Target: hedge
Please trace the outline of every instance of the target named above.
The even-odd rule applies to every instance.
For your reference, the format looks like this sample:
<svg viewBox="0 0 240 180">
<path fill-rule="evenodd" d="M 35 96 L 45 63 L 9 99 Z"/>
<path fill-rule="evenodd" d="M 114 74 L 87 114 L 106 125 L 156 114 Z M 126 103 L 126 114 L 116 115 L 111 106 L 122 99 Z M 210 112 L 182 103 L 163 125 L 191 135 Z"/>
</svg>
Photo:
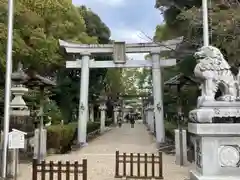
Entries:
<svg viewBox="0 0 240 180">
<path fill-rule="evenodd" d="M 113 124 L 113 123 L 112 119 L 109 119 L 105 121 L 105 126 L 107 126 L 107 127 Z"/>
<path fill-rule="evenodd" d="M 168 121 L 163 122 L 165 123 L 165 129 L 166 137 L 173 141 L 175 140 L 175 134 L 174 130 L 177 129 L 177 124 L 174 122 Z"/>
<path fill-rule="evenodd" d="M 68 123 L 70 124 L 62 125 L 53 125 L 48 127 L 47 130 L 47 149 L 51 149 L 55 151 L 57 153 L 64 153 L 71 150 L 71 146 L 72 146 L 74 141 L 77 137 L 77 123 Z M 93 132 L 94 131 L 100 128 L 100 124 L 99 123 L 89 122 L 87 125 L 87 133 Z"/>
<path fill-rule="evenodd" d="M 64 153 L 70 151 L 74 141 L 77 139 L 77 122 L 73 122 L 75 123 L 71 123 L 64 125 L 52 125 L 47 128 L 47 149 L 55 150 L 53 151 L 56 153 Z M 100 122 L 88 122 L 87 127 L 87 133 L 90 133 L 100 128 Z M 110 126 L 112 124 L 112 120 L 107 120 L 105 123 L 106 126 Z"/>
</svg>

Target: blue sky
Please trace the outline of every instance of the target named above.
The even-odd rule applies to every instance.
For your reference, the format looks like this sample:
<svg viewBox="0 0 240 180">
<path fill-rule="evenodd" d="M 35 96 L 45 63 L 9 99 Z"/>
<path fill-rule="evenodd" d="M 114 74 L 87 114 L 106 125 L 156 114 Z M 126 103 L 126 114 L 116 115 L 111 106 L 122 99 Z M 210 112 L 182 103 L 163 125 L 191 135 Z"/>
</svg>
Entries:
<svg viewBox="0 0 240 180">
<path fill-rule="evenodd" d="M 110 28 L 111 32 L 111 38 L 114 40 L 125 41 L 129 43 L 137 42 L 145 42 L 150 40 L 144 36 L 141 31 L 148 35 L 148 36 L 153 37 L 155 30 L 156 25 L 162 23 L 163 19 L 159 11 L 154 8 L 155 0 L 72 0 L 73 4 L 78 5 L 85 5 L 89 8 L 94 12 L 99 15 L 103 22 Z M 131 56 L 135 59 L 143 59 L 143 55 L 135 54 Z"/>
</svg>

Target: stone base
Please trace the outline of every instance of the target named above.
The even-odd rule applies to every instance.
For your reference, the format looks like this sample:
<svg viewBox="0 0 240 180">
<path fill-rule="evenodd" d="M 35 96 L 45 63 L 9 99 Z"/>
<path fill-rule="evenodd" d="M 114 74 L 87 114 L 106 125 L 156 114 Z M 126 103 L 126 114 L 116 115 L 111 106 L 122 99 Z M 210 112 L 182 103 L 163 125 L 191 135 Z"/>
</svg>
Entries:
<svg viewBox="0 0 240 180">
<path fill-rule="evenodd" d="M 192 110 L 189 114 L 189 118 L 191 122 L 206 123 L 227 123 L 225 122 L 232 123 L 240 123 L 240 102 L 234 102 L 214 101 L 206 101 L 197 109 Z M 234 120 L 231 118 L 228 117 L 234 117 Z M 237 121 L 235 122 L 230 122 L 232 121 Z"/>
<path fill-rule="evenodd" d="M 188 131 L 193 134 L 196 135 L 207 137 L 240 137 L 240 133 L 239 128 L 240 130 L 240 124 L 228 124 L 224 123 L 212 124 L 214 123 L 208 124 L 192 123 L 188 123 Z"/>
<path fill-rule="evenodd" d="M 187 139 L 186 134 L 187 134 L 185 129 L 182 129 L 181 131 L 178 129 L 176 129 L 174 130 L 175 134 L 175 155 L 176 159 L 175 163 L 178 165 L 186 165 L 188 164 L 187 155 Z"/>
<path fill-rule="evenodd" d="M 208 124 L 192 123 L 188 123 L 188 132 L 192 134 L 194 138 L 195 160 L 195 167 L 194 171 L 190 173 L 190 180 L 229 180 L 227 179 L 234 180 L 240 179 L 240 171 L 239 167 L 240 161 L 240 124 L 213 124 L 215 123 Z"/>
<path fill-rule="evenodd" d="M 85 143 L 81 142 L 82 143 L 77 143 L 79 144 L 75 145 L 76 148 L 80 148 L 88 146 L 88 143 L 86 141 Z"/>
<path fill-rule="evenodd" d="M 190 180 L 239 180 L 240 178 L 239 176 L 203 176 L 199 173 L 195 171 L 190 171 Z"/>
<path fill-rule="evenodd" d="M 40 132 L 41 132 L 41 142 L 38 141 L 40 141 L 39 139 L 39 129 L 35 129 L 34 142 L 34 153 L 33 158 L 35 159 L 39 159 L 37 160 L 43 161 L 47 155 L 46 145 L 47 139 L 47 133 L 46 129 L 42 129 Z M 40 148 L 39 147 L 40 144 Z M 39 151 L 40 150 L 40 153 Z"/>
</svg>

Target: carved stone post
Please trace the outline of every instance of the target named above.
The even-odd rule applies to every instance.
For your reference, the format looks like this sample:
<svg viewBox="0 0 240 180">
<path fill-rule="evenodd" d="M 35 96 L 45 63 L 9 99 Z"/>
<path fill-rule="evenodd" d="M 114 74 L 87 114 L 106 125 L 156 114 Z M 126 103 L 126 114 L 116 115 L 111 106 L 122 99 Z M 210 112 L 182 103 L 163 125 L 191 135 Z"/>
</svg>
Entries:
<svg viewBox="0 0 240 180">
<path fill-rule="evenodd" d="M 92 122 L 94 122 L 94 105 L 92 103 L 90 106 L 90 116 L 89 120 Z"/>
<path fill-rule="evenodd" d="M 126 122 L 126 119 L 125 118 L 128 113 L 128 111 L 126 107 L 126 106 L 125 102 L 123 105 L 122 114 L 122 118 L 123 122 Z"/>
<path fill-rule="evenodd" d="M 105 104 L 106 103 L 102 103 L 99 108 L 101 112 L 99 113 L 101 113 L 100 118 L 100 130 L 102 134 L 105 130 L 105 126 L 106 116 L 106 112 L 107 108 Z"/>
<path fill-rule="evenodd" d="M 151 133 L 154 133 L 154 122 L 155 124 L 154 119 L 154 109 L 153 105 L 149 105 L 148 111 L 149 117 L 149 128 Z"/>
<path fill-rule="evenodd" d="M 149 131 L 153 132 L 154 130 L 154 110 L 153 112 L 154 109 L 152 105 L 150 104 L 148 104 L 146 109 L 146 113 L 147 125 Z"/>
<path fill-rule="evenodd" d="M 141 115 L 143 123 L 145 124 L 146 123 L 145 114 L 144 100 L 142 99 L 141 111 Z"/>
<path fill-rule="evenodd" d="M 143 110 L 144 113 L 143 114 L 144 124 L 147 124 L 147 110 L 148 112 L 147 108 L 148 110 L 147 106 L 144 106 L 144 112 Z"/>
<path fill-rule="evenodd" d="M 148 113 L 149 109 L 149 105 L 146 105 L 144 111 L 145 109 L 145 116 L 147 128 L 149 128 L 149 117 Z"/>
<path fill-rule="evenodd" d="M 119 106 L 115 106 L 114 109 L 114 124 L 117 125 L 117 120 L 119 112 Z"/>
</svg>

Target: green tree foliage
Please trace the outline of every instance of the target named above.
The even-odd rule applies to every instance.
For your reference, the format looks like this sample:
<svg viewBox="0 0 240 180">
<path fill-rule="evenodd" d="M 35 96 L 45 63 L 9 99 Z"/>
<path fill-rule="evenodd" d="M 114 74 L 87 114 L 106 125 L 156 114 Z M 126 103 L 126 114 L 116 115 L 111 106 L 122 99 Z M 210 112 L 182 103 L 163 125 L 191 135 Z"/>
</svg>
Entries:
<svg viewBox="0 0 240 180">
<path fill-rule="evenodd" d="M 58 74 L 58 85 L 56 89 L 56 94 L 55 98 L 62 112 L 64 120 L 68 122 L 73 121 L 77 118 L 79 100 L 80 84 L 81 70 L 70 70 L 63 67 Z M 96 39 L 95 43 L 100 43 L 100 44 L 109 42 L 110 35 L 110 31 L 107 26 L 103 23 L 99 17 L 89 9 L 84 6 L 76 8 L 78 12 L 83 19 L 85 23 L 86 31 L 87 34 L 94 39 Z M 104 82 L 107 71 L 107 69 L 90 69 L 90 73 L 89 96 L 89 100 L 94 101 L 100 93 L 104 86 Z M 105 60 L 107 57 L 98 56 L 94 57 L 96 60 Z M 82 42 L 85 43 L 87 42 Z"/>
<path fill-rule="evenodd" d="M 122 82 L 124 82 L 124 94 L 129 94 L 131 95 L 138 94 L 138 89 L 137 85 L 138 76 L 140 69 L 136 68 L 131 68 L 127 69 L 123 69 L 122 75 L 121 79 L 122 77 Z"/>
<path fill-rule="evenodd" d="M 113 99 L 117 99 L 117 97 L 120 93 L 124 92 L 123 83 L 121 79 L 122 75 L 122 69 L 109 69 L 107 72 L 105 79 L 105 90 L 107 95 L 112 97 Z"/>
<path fill-rule="evenodd" d="M 80 13 L 84 19 L 87 29 L 86 31 L 89 36 L 93 37 L 97 37 L 100 44 L 104 44 L 109 43 L 110 30 L 109 29 L 101 20 L 99 16 L 91 11 L 84 6 L 80 6 L 78 9 Z"/>
<path fill-rule="evenodd" d="M 174 38 L 174 36 L 176 36 L 169 27 L 165 24 L 161 25 L 157 25 L 155 32 L 154 39 L 154 41 L 158 41 L 156 42 L 168 40 Z"/>
<path fill-rule="evenodd" d="M 181 51 L 185 50 L 193 52 L 199 47 L 203 45 L 202 14 L 202 0 L 156 0 L 156 7 L 164 14 L 165 24 L 157 27 L 156 29 L 155 38 L 156 41 L 160 41 L 177 36 L 184 36 L 184 41 L 181 46 Z M 209 0 L 208 3 L 209 11 L 209 15 L 210 43 L 215 46 L 219 48 L 225 56 L 226 60 L 233 66 L 239 65 L 240 41 L 239 35 L 240 31 L 238 27 L 239 27 L 240 23 L 240 0 Z M 187 56 L 183 57 L 177 66 L 176 73 L 182 72 L 187 76 L 193 76 L 193 70 L 196 63 L 194 58 L 190 55 L 185 55 Z M 196 101 L 197 91 L 197 87 L 188 86 L 183 89 L 181 95 L 182 99 L 186 100 L 192 106 Z M 177 93 L 174 93 L 169 97 L 173 98 Z M 191 94 L 193 96 L 187 96 L 187 94 Z"/>
<path fill-rule="evenodd" d="M 202 46 L 202 29 L 201 0 L 156 0 L 156 7 L 161 11 L 163 15 L 165 20 L 164 24 L 156 26 L 154 41 L 162 41 L 176 37 L 183 36 L 184 40 L 182 44 L 179 49 L 182 57 L 176 57 L 179 61 L 176 67 L 168 69 L 164 69 L 163 74 L 164 80 L 166 81 L 170 78 L 175 76 L 181 73 L 187 77 L 193 78 L 193 70 L 196 64 L 196 62 L 191 53 L 195 51 L 197 47 Z M 179 105 L 179 97 L 182 106 L 184 107 L 183 111 L 187 114 L 189 110 L 193 109 L 196 105 L 196 101 L 198 94 L 198 87 L 195 83 L 187 82 L 192 85 L 186 85 L 182 87 L 180 93 L 177 92 L 177 85 L 167 86 L 164 87 L 164 104 L 165 112 L 172 115 L 175 114 Z M 181 52 L 186 50 L 190 52 L 190 54 L 185 54 L 181 53 Z M 214 4 L 214 2 L 211 3 Z M 188 95 L 191 94 L 191 96 Z"/>
<path fill-rule="evenodd" d="M 59 106 L 64 120 L 69 121 L 76 117 L 76 111 L 78 104 L 80 83 L 80 74 L 79 70 L 67 70 L 65 67 L 65 63 L 66 59 L 70 59 L 59 48 L 58 39 L 75 42 L 88 44 L 93 43 L 106 43 L 109 41 L 110 31 L 97 15 L 85 7 L 75 7 L 70 0 L 49 0 L 45 1 L 37 0 L 20 0 L 14 2 L 14 9 L 13 60 L 15 69 L 18 61 L 22 61 L 24 65 L 24 68 L 30 68 L 35 70 L 42 75 L 51 76 L 57 79 L 57 87 L 54 89 L 52 98 L 56 100 L 56 104 L 51 102 L 51 108 L 55 111 L 60 110 L 55 106 Z M 7 0 L 0 0 L 0 11 L 1 15 L 0 20 L 0 60 L 2 71 L 3 73 L 5 70 L 5 66 L 7 35 L 7 15 L 8 7 Z M 106 69 L 99 70 L 91 70 L 90 75 L 90 97 L 104 87 L 103 82 L 106 73 Z M 35 98 L 35 97 L 30 97 L 30 101 Z"/>
<path fill-rule="evenodd" d="M 109 39 L 111 34 L 109 28 L 103 23 L 98 15 L 94 13 L 89 9 L 84 6 L 81 6 L 77 8 L 84 19 L 87 29 L 86 30 L 87 34 L 92 37 L 96 37 L 99 44 L 105 44 L 109 43 Z M 102 68 L 104 69 L 91 69 L 90 72 L 89 99 L 92 101 L 94 101 L 104 87 L 105 87 L 104 80 L 107 73 L 107 69 Z M 98 60 L 98 61 L 111 59 L 111 57 L 102 56 L 98 55 L 100 56 L 95 56 L 94 59 Z"/>
<path fill-rule="evenodd" d="M 139 91 L 144 92 L 148 92 L 149 89 L 152 85 L 152 77 L 151 70 L 146 68 L 142 69 L 141 69 L 138 74 L 138 79 L 137 83 L 138 85 Z"/>
<path fill-rule="evenodd" d="M 46 1 L 34 0 L 30 1 L 20 0 L 15 2 L 14 14 L 13 59 L 15 63 L 20 60 L 24 63 L 24 67 L 30 67 L 35 69 L 42 74 L 54 74 L 60 65 L 64 64 L 64 59 L 59 53 L 58 39 L 62 39 L 88 43 L 94 42 L 97 40 L 89 36 L 86 32 L 86 27 L 84 23 L 84 20 L 73 5 L 68 0 L 58 1 L 52 1 L 50 0 Z M 0 3 L 1 16 L 0 21 L 0 32 L 1 30 L 0 39 L 1 43 L 0 50 L 0 57 L 4 66 L 5 62 L 5 57 L 7 37 L 7 0 L 1 0 Z"/>
<path fill-rule="evenodd" d="M 209 15 L 210 35 L 211 39 L 210 40 L 211 44 L 216 46 L 221 49 L 224 54 L 231 65 L 239 64 L 239 58 L 240 40 L 239 35 L 240 31 L 238 27 L 239 27 L 240 23 L 240 0 L 210 0 L 209 3 Z M 172 32 L 179 35 L 183 35 L 185 38 L 185 42 L 187 42 L 194 47 L 198 47 L 202 45 L 202 20 L 201 1 L 197 0 L 156 0 L 156 7 L 160 9 L 164 12 L 164 17 L 166 21 L 166 25 L 170 28 Z"/>
</svg>

